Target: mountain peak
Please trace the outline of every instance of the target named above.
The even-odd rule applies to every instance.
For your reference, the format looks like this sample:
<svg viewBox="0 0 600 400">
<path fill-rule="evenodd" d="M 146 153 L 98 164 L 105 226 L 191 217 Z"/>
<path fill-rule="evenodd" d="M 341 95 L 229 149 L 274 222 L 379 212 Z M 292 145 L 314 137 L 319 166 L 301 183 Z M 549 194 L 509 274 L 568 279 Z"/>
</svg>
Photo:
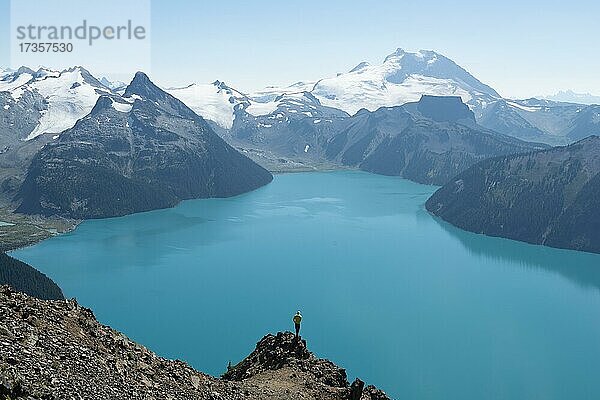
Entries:
<svg viewBox="0 0 600 400">
<path fill-rule="evenodd" d="M 430 50 L 419 50 L 415 52 L 407 51 L 399 47 L 398 49 L 392 53 L 387 56 L 384 60 L 384 64 L 390 62 L 399 62 L 403 64 L 412 64 L 416 63 L 421 62 L 428 64 L 435 62 L 439 57 L 444 57 L 434 51 Z"/>
<path fill-rule="evenodd" d="M 137 71 L 134 76 L 132 80 L 131 84 L 142 84 L 146 85 L 148 84 L 152 84 L 152 83 L 149 78 L 145 73 L 141 71 Z"/>
<path fill-rule="evenodd" d="M 148 100 L 165 112 L 189 119 L 202 119 L 180 100 L 155 85 L 145 73 L 138 71 L 135 75 L 131 82 L 127 87 L 124 93 L 123 97 L 131 97 L 135 95 L 139 96 L 142 100 Z"/>
<path fill-rule="evenodd" d="M 27 73 L 31 75 L 33 75 L 36 73 L 32 69 L 26 66 L 22 66 L 17 69 L 16 74 L 19 75 L 25 73 Z"/>
<path fill-rule="evenodd" d="M 401 48 L 397 48 L 394 52 L 386 56 L 384 60 L 384 63 L 388 62 L 390 60 L 399 59 L 403 58 L 405 54 L 407 54 L 405 50 Z"/>
<path fill-rule="evenodd" d="M 355 67 L 351 70 L 349 71 L 350 73 L 355 72 L 359 72 L 357 71 L 363 70 L 371 65 L 370 64 L 370 63 L 364 61 L 360 63 Z"/>
<path fill-rule="evenodd" d="M 99 97 L 90 113 L 90 115 L 100 112 L 112 106 L 113 101 L 109 96 L 103 95 Z"/>
<path fill-rule="evenodd" d="M 129 97 L 135 94 L 136 95 L 146 98 L 147 97 L 149 98 L 153 97 L 157 94 L 162 93 L 162 90 L 155 85 L 144 72 L 138 71 L 135 75 L 131 82 L 127 87 L 125 91 L 125 97 Z"/>
<path fill-rule="evenodd" d="M 594 104 L 600 104 L 600 95 L 594 95 L 588 92 L 586 93 L 579 93 L 572 90 L 564 90 L 560 91 L 553 95 L 541 96 L 542 97 L 549 100 L 562 102 L 577 103 L 589 105 Z"/>
<path fill-rule="evenodd" d="M 0 286 L 0 313 L 3 317 L 0 333 L 3 355 L 10 363 L 3 361 L 3 374 L 0 384 L 1 398 L 68 398 L 75 392 L 87 399 L 132 398 L 131 392 L 137 394 L 136 398 L 217 399 L 341 399 L 390 400 L 385 393 L 371 385 L 365 386 L 363 382 L 349 384 L 345 370 L 325 359 L 318 358 L 306 348 L 306 343 L 289 332 L 266 336 L 258 343 L 255 351 L 241 363 L 230 368 L 225 379 L 215 378 L 195 370 L 183 361 L 162 358 L 114 329 L 100 324 L 91 310 L 81 306 L 74 299 L 53 301 L 40 300 L 18 292 L 6 286 Z M 32 337 L 37 339 L 36 351 L 30 351 L 23 344 Z M 48 377 L 38 373 L 51 364 Z M 67 371 L 69 379 L 62 379 Z M 77 329 L 64 329 L 73 325 Z"/>
</svg>

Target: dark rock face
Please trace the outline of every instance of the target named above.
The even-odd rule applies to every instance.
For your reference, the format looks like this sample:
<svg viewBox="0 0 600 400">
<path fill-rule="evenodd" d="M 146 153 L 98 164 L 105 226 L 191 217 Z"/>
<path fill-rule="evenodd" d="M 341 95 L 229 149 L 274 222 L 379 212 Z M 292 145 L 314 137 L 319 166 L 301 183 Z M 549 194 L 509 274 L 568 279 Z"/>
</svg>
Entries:
<svg viewBox="0 0 600 400">
<path fill-rule="evenodd" d="M 349 385 L 345 370 L 338 367 L 330 361 L 316 358 L 306 347 L 306 341 L 301 339 L 297 340 L 292 332 L 280 332 L 276 335 L 267 335 L 258 342 L 255 350 L 241 362 L 223 375 L 224 380 L 242 380 L 268 370 L 277 370 L 289 365 L 311 373 L 317 381 L 329 386 L 344 388 Z"/>
<path fill-rule="evenodd" d="M 389 400 L 389 397 L 381 390 L 372 385 L 368 385 L 363 391 L 363 393 L 361 399 L 374 400 Z"/>
<path fill-rule="evenodd" d="M 74 127 L 62 133 L 58 141 L 47 145 L 33 159 L 17 198 L 21 203 L 17 211 L 30 214 L 57 215 L 81 219 L 117 216 L 171 206 L 184 199 L 234 196 L 257 188 L 270 182 L 273 175 L 236 151 L 213 132 L 206 122 L 181 102 L 157 87 L 143 73 L 138 73 L 127 89 L 125 97 L 111 96 L 100 97 L 91 113 L 77 122 Z"/>
<path fill-rule="evenodd" d="M 600 137 L 593 136 L 569 146 L 518 155 L 494 158 L 475 165 L 438 190 L 426 203 L 426 208 L 443 219 L 463 229 L 492 236 L 504 237 L 531 243 L 599 253 L 600 249 L 600 182 Z"/>
<path fill-rule="evenodd" d="M 349 400 L 351 393 L 344 370 L 325 360 L 319 359 L 307 350 L 305 342 L 296 340 L 291 332 L 265 336 L 259 343 L 256 350 L 245 360 L 229 372 L 228 380 L 221 380 L 196 371 L 182 361 L 164 359 L 112 329 L 97 322 L 91 310 L 81 307 L 75 300 L 43 301 L 14 291 L 7 286 L 0 286 L 0 399 L 36 399 L 51 400 L 79 398 L 89 400 L 122 399 L 225 400 Z M 360 400 L 390 400 L 383 392 L 368 385 L 361 393 Z"/>
<path fill-rule="evenodd" d="M 475 123 L 475 118 L 473 113 L 466 104 L 463 103 L 460 97 L 456 96 L 447 96 L 443 97 L 439 96 L 423 95 L 420 101 L 416 105 L 417 110 L 425 117 L 438 122 L 454 122 L 462 120 L 470 120 Z"/>
<path fill-rule="evenodd" d="M 0 253 L 0 285 L 8 285 L 16 290 L 37 298 L 47 300 L 59 300 L 64 299 L 62 291 L 53 281 L 44 274 L 38 271 L 29 265 L 9 256 L 4 253 Z"/>
<path fill-rule="evenodd" d="M 350 389 L 350 400 L 360 400 L 361 397 L 363 393 L 364 387 L 364 382 L 358 378 L 356 378 L 354 382 L 351 384 Z"/>
<path fill-rule="evenodd" d="M 473 114 L 458 98 L 450 97 L 423 96 L 420 102 L 397 107 L 381 108 L 374 112 L 360 111 L 354 116 L 348 119 L 338 134 L 329 141 L 326 154 L 329 158 L 348 166 L 356 166 L 365 171 L 388 175 L 400 176 L 420 183 L 433 184 L 443 184 L 478 161 L 495 156 L 529 151 L 547 146 L 525 142 L 484 129 L 475 123 Z"/>
</svg>

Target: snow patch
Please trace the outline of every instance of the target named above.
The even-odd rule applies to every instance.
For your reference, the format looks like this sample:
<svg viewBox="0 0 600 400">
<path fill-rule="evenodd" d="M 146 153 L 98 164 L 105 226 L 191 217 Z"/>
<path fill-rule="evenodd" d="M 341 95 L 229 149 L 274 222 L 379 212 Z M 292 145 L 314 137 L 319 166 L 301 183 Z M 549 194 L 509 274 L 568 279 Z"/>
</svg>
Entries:
<svg viewBox="0 0 600 400">
<path fill-rule="evenodd" d="M 19 99 L 23 93 L 23 91 L 20 87 L 26 84 L 32 80 L 33 76 L 28 73 L 21 73 L 15 80 L 11 82 L 7 80 L 0 80 L 0 91 L 6 91 L 11 92 L 12 97 L 16 100 L 20 100 Z"/>
<path fill-rule="evenodd" d="M 270 114 L 277 110 L 278 106 L 278 102 L 273 101 L 264 103 L 256 102 L 252 102 L 245 110 L 250 114 L 254 116 L 261 116 Z"/>
<path fill-rule="evenodd" d="M 120 102 L 113 101 L 112 103 L 112 107 L 116 110 L 123 113 L 128 113 L 132 110 L 133 106 L 132 104 L 118 103 Z"/>
<path fill-rule="evenodd" d="M 244 101 L 244 95 L 232 89 L 215 82 L 215 84 L 194 84 L 181 88 L 176 88 L 166 89 L 166 91 L 183 102 L 195 112 L 204 118 L 212 121 L 224 128 L 229 129 L 233 126 L 235 106 Z"/>
<path fill-rule="evenodd" d="M 108 91 L 102 92 L 101 87 L 94 86 L 85 80 L 82 74 L 82 69 L 74 68 L 60 72 L 45 70 L 39 79 L 35 79 L 28 73 L 22 73 L 16 81 L 22 82 L 21 86 L 15 88 L 10 92 L 16 100 L 23 94 L 25 90 L 39 93 L 47 101 L 47 109 L 42 111 L 37 125 L 25 140 L 30 140 L 44 133 L 59 133 L 72 127 L 75 122 L 89 113 L 102 93 L 108 93 Z"/>
<path fill-rule="evenodd" d="M 506 103 L 510 106 L 520 109 L 524 111 L 531 112 L 535 112 L 541 110 L 541 107 L 536 107 L 526 106 L 519 104 L 515 102 L 506 101 Z"/>
</svg>

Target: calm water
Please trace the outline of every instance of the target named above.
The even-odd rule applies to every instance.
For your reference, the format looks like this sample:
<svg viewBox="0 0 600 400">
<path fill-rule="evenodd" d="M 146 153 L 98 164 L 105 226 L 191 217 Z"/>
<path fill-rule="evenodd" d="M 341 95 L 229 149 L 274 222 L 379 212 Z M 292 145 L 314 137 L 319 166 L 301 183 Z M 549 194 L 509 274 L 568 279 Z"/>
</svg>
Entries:
<svg viewBox="0 0 600 400">
<path fill-rule="evenodd" d="M 203 371 L 220 375 L 229 360 L 236 361 L 248 354 L 263 334 L 292 328 L 291 316 L 298 308 L 304 312 L 303 333 L 313 351 L 346 367 L 352 380 L 356 375 L 403 399 L 600 399 L 600 256 L 546 248 L 466 233 L 438 221 L 425 212 L 422 204 L 435 189 L 396 178 L 353 172 L 282 174 L 266 187 L 237 198 L 189 201 L 171 209 L 84 223 L 74 232 L 13 253 L 51 276 L 64 290 L 65 294 L 92 308 L 100 321 L 121 330 L 165 357 L 184 359 Z"/>
</svg>

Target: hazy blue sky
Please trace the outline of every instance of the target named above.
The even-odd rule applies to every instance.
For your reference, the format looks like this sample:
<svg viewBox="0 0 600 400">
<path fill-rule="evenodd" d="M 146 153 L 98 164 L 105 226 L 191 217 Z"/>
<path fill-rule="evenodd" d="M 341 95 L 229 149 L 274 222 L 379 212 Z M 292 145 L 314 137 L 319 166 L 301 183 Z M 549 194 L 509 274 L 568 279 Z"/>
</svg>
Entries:
<svg viewBox="0 0 600 400">
<path fill-rule="evenodd" d="M 298 80 L 313 80 L 349 70 L 361 61 L 380 62 L 397 47 L 413 50 L 432 49 L 449 57 L 505 96 L 522 97 L 551 93 L 564 89 L 600 94 L 600 60 L 598 24 L 600 17 L 600 3 L 595 1 L 401 1 L 341 1 L 337 0 L 265 1 L 215 1 L 153 0 L 152 5 L 151 45 L 152 49 L 152 77 L 162 85 L 181 85 L 192 81 L 207 82 L 219 79 L 243 90 L 252 90 L 271 84 L 288 84 Z M 8 65 L 9 0 L 0 0 L 0 65 Z M 81 6 L 93 8 L 102 7 L 102 1 L 81 1 Z"/>
</svg>

